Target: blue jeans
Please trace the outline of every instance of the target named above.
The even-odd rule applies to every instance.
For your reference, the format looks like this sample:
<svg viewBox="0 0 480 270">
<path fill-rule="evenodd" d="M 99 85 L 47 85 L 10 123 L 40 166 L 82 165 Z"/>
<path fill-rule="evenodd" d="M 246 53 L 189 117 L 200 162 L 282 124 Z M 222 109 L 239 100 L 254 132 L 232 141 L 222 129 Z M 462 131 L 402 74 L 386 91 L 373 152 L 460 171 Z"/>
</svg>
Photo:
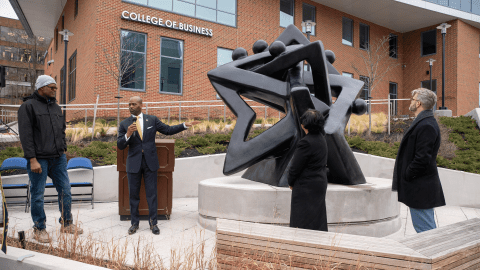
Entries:
<svg viewBox="0 0 480 270">
<path fill-rule="evenodd" d="M 417 233 L 419 233 L 430 230 L 436 228 L 436 225 L 434 217 L 434 212 L 433 208 L 429 209 L 420 209 L 410 208 L 411 215 L 413 226 Z"/>
<path fill-rule="evenodd" d="M 44 210 L 44 197 L 46 181 L 48 175 L 51 179 L 58 193 L 58 197 L 59 209 L 62 214 L 59 220 L 60 224 L 69 224 L 72 222 L 71 207 L 71 200 L 72 202 L 70 182 L 66 168 L 67 164 L 66 156 L 64 153 L 61 157 L 57 158 L 41 159 L 37 159 L 42 169 L 42 173 L 35 173 L 31 171 L 29 159 L 27 163 L 27 170 L 31 183 L 30 191 L 31 195 L 31 214 L 34 224 L 34 228 L 41 230 L 45 229 L 46 216 Z"/>
</svg>

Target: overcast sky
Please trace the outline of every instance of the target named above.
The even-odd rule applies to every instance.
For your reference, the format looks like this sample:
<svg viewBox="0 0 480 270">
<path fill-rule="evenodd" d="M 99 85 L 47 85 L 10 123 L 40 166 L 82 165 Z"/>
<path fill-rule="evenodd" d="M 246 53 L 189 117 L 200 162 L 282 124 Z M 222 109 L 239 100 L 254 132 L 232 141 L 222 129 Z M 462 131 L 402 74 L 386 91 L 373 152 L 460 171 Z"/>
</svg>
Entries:
<svg viewBox="0 0 480 270">
<path fill-rule="evenodd" d="M 4 17 L 18 20 L 18 18 L 9 1 L 10 0 L 0 0 L 0 17 Z"/>
</svg>

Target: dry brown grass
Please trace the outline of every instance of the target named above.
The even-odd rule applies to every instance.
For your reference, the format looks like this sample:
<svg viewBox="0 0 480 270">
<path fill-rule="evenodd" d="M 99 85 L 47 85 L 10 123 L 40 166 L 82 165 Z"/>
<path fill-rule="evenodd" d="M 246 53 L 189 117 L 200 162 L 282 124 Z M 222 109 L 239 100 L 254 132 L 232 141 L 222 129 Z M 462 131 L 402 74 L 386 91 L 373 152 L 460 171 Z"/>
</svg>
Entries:
<svg viewBox="0 0 480 270">
<path fill-rule="evenodd" d="M 368 114 L 362 115 L 360 116 L 352 114 L 350 118 L 350 133 L 362 134 L 367 131 L 368 131 L 369 127 L 369 118 Z M 382 112 L 378 113 L 372 113 L 372 133 L 381 133 L 386 131 L 387 127 L 387 115 Z M 348 131 L 348 123 L 345 130 Z"/>
<path fill-rule="evenodd" d="M 452 131 L 453 130 L 444 125 L 440 123 L 439 119 L 440 118 L 436 117 L 435 118 L 439 126 L 441 137 L 441 142 L 440 147 L 438 153 L 438 155 L 442 156 L 447 159 L 451 159 L 455 157 L 455 152 L 458 148 L 457 147 L 453 142 L 449 141 L 449 136 Z"/>
</svg>

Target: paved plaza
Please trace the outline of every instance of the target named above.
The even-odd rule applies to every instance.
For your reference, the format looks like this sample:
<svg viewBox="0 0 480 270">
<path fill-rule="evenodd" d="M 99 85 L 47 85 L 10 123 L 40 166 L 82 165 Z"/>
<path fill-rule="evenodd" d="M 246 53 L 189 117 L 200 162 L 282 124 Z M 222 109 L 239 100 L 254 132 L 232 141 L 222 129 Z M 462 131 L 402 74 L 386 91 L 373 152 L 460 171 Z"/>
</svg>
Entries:
<svg viewBox="0 0 480 270">
<path fill-rule="evenodd" d="M 130 225 L 130 221 L 120 221 L 118 213 L 118 202 L 102 203 L 96 203 L 93 210 L 89 204 L 73 204 L 72 211 L 76 220 L 78 220 L 84 230 L 83 238 L 90 238 L 99 243 L 108 244 L 116 243 L 121 246 L 128 241 L 128 249 L 127 264 L 134 264 L 134 247 L 140 239 L 140 246 L 152 245 L 156 253 L 162 257 L 165 266 L 169 267 L 172 249 L 180 252 L 186 248 L 195 248 L 204 242 L 206 254 L 211 257 L 215 242 L 215 233 L 204 229 L 198 223 L 198 198 L 178 198 L 173 200 L 173 207 L 170 220 L 159 220 L 158 225 L 162 233 L 157 236 L 152 234 L 146 221 L 141 220 L 139 231 L 135 234 L 130 236 L 126 233 Z M 436 220 L 439 227 L 473 218 L 480 217 L 480 209 L 444 206 L 435 209 Z M 24 212 L 24 207 L 9 207 L 11 232 L 22 230 L 32 230 L 33 223 L 30 214 Z M 402 204 L 401 210 L 402 226 L 399 231 L 385 238 L 398 240 L 416 233 L 413 228 L 410 215 L 407 208 Z M 45 206 L 47 218 L 47 230 L 55 240 L 58 235 L 58 219 L 60 215 L 57 205 L 50 204 Z M 29 233 L 30 239 L 33 234 Z"/>
</svg>

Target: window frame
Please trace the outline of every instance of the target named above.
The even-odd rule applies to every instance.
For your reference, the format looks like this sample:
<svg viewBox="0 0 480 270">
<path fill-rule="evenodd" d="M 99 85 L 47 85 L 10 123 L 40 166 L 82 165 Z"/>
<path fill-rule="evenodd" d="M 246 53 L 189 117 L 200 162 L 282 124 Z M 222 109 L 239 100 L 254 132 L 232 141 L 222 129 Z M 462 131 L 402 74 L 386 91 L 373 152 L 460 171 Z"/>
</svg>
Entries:
<svg viewBox="0 0 480 270">
<path fill-rule="evenodd" d="M 230 27 L 238 28 L 238 1 L 240 0 L 234 0 L 235 2 L 235 14 L 216 9 L 214 10 L 217 12 L 219 11 L 225 13 L 230 14 L 235 16 L 235 24 L 234 26 L 216 21 L 212 21 L 197 17 L 196 16 L 196 9 L 197 5 L 195 0 L 195 3 L 188 2 L 184 0 L 179 0 L 177 1 L 184 2 L 189 4 L 193 4 L 195 7 L 195 16 L 192 16 L 174 11 L 173 10 L 173 0 L 172 1 L 172 8 L 171 10 L 159 8 L 158 7 L 150 6 L 148 3 L 151 0 L 147 0 L 147 4 L 143 4 L 128 0 L 120 0 L 123 2 L 131 4 L 149 8 L 152 9 L 159 10 L 179 15 L 196 19 L 208 22 L 212 22 L 217 24 L 224 25 Z M 201 5 L 199 5 L 199 6 L 211 9 L 211 8 Z M 218 13 L 216 13 L 216 17 L 218 18 Z M 219 0 L 217 0 L 217 4 Z"/>
<path fill-rule="evenodd" d="M 368 51 L 370 46 L 370 29 L 369 25 L 363 23 L 359 23 L 359 49 Z M 366 48 L 362 48 L 362 33 L 361 29 L 363 27 L 361 26 L 366 27 L 367 31 L 367 41 Z"/>
<path fill-rule="evenodd" d="M 217 67 L 219 67 L 220 66 L 218 60 L 218 53 L 219 49 L 224 50 L 228 50 L 232 52 L 233 55 L 233 51 L 235 50 L 226 48 L 218 46 L 217 47 Z M 216 94 L 216 99 L 220 100 L 221 98 L 218 94 L 217 92 Z M 233 61 L 233 60 L 232 58 L 229 62 L 223 63 L 225 64 L 229 63 Z"/>
<path fill-rule="evenodd" d="M 389 57 L 391 58 L 398 59 L 398 35 L 396 35 L 392 33 L 390 33 L 389 36 Z M 390 40 L 393 38 L 391 37 L 395 37 L 395 46 L 394 50 L 395 48 L 394 56 L 391 55 L 390 42 Z"/>
<path fill-rule="evenodd" d="M 76 99 L 76 78 L 77 58 L 77 50 L 75 50 L 75 51 L 71 56 L 69 59 L 69 63 L 68 64 L 69 68 L 68 79 L 68 104 Z M 75 66 L 73 70 L 72 69 L 72 61 L 74 58 Z M 72 79 L 72 77 L 76 77 L 75 78 L 73 81 Z M 70 97 L 73 95 L 73 98 Z M 72 83 L 74 80 L 73 84 Z"/>
<path fill-rule="evenodd" d="M 287 1 L 291 1 L 292 10 L 293 24 L 295 24 L 295 0 L 289 0 Z M 280 23 L 281 21 L 279 16 L 279 26 L 283 28 L 289 27 L 287 26 L 289 25 L 285 26 L 282 26 Z M 282 6 L 279 6 L 279 12 L 281 12 L 280 7 Z M 281 0 L 279 2 L 281 5 Z"/>
<path fill-rule="evenodd" d="M 120 47 L 121 45 L 120 62 L 121 60 L 123 48 L 123 40 L 121 34 L 122 31 L 132 32 L 134 33 L 141 34 L 145 36 L 145 46 L 144 44 L 145 49 L 143 53 L 144 57 L 144 65 L 143 84 L 143 89 L 134 89 L 122 87 L 121 83 L 119 86 L 122 91 L 144 92 L 146 92 L 146 78 L 147 68 L 146 70 L 147 63 L 147 59 L 146 55 L 147 53 L 148 37 L 147 33 L 139 32 L 126 29 L 120 29 Z M 143 54 L 140 52 L 134 51 L 134 53 L 138 53 Z"/>
<path fill-rule="evenodd" d="M 432 29 L 434 30 L 429 30 L 422 32 L 421 31 L 420 47 L 421 45 L 420 49 L 421 57 L 428 56 L 436 55 L 437 53 L 438 44 L 437 43 L 437 29 Z M 424 33 L 434 32 L 435 34 L 435 53 L 428 54 L 424 54 L 423 50 L 424 50 L 423 42 L 424 38 Z"/>
<path fill-rule="evenodd" d="M 176 39 L 168 37 L 161 36 L 160 45 L 160 55 L 159 76 L 159 93 L 162 94 L 172 95 L 183 96 L 183 91 L 184 87 L 183 82 L 184 84 L 184 75 L 183 77 L 184 67 L 185 44 L 184 40 Z M 162 61 L 162 57 L 164 57 L 172 59 L 181 59 L 180 82 L 180 92 L 178 93 L 168 92 L 162 91 L 161 82 L 161 75 Z M 164 39 L 170 40 L 179 41 L 182 43 L 182 56 L 181 58 L 177 58 L 168 56 L 163 56 L 161 52 L 162 48 L 162 44 L 161 44 Z"/>
<path fill-rule="evenodd" d="M 74 5 L 74 18 L 75 20 L 78 14 L 78 10 L 79 0 L 75 0 Z"/>
<path fill-rule="evenodd" d="M 391 103 L 390 107 L 391 113 L 391 115 L 397 115 L 398 113 L 398 101 L 396 100 L 391 100 L 390 103 Z M 391 86 L 395 85 L 395 99 L 398 99 L 398 83 L 394 82 L 389 82 L 389 95 L 390 99 L 392 99 Z M 392 111 L 394 109 L 396 110 L 393 112 Z M 394 105 L 396 106 L 393 106 Z"/>
<path fill-rule="evenodd" d="M 342 16 L 342 44 L 347 46 L 354 47 L 354 23 L 353 19 L 351 19 L 347 17 Z M 348 42 L 348 40 L 345 40 L 343 37 L 344 25 L 344 21 L 345 19 L 350 21 L 351 25 L 351 37 L 352 39 L 351 44 L 344 42 L 344 40 Z"/>
<path fill-rule="evenodd" d="M 437 93 L 437 79 L 433 79 L 432 77 L 432 85 L 436 86 L 435 87 L 435 88 L 436 89 L 432 90 L 426 87 L 424 87 L 423 83 L 428 83 L 429 85 L 430 81 L 431 80 L 425 80 L 420 82 L 420 86 L 421 88 L 425 88 L 434 92 L 435 93 Z"/>
<path fill-rule="evenodd" d="M 313 18 L 314 20 L 312 21 L 316 23 L 316 7 L 313 5 L 308 4 L 306 3 L 302 3 L 302 22 L 304 22 L 303 13 L 305 7 L 313 8 L 313 12 L 314 14 Z M 316 24 L 313 28 L 314 31 L 311 34 L 310 32 L 310 36 L 316 36 Z M 302 33 L 306 33 L 306 31 L 304 32 L 302 26 Z"/>
</svg>

